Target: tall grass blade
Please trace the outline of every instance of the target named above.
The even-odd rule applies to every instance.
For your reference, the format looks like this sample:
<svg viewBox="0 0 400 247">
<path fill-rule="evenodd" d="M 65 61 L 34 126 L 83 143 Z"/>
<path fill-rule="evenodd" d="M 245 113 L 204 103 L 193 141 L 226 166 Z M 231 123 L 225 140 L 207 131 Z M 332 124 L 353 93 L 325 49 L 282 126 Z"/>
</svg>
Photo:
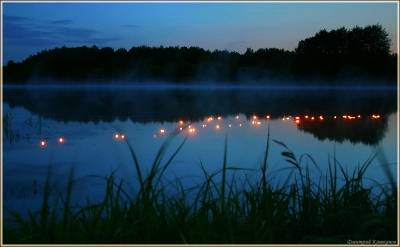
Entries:
<svg viewBox="0 0 400 247">
<path fill-rule="evenodd" d="M 390 183 L 392 188 L 393 192 L 395 192 L 397 188 L 395 180 L 392 173 L 389 168 L 389 163 L 383 150 L 380 146 L 379 148 L 376 152 L 378 153 L 377 158 L 380 163 L 382 168 Z"/>
<path fill-rule="evenodd" d="M 227 136 L 225 137 L 224 150 L 223 164 L 222 171 L 222 176 L 221 193 L 220 197 L 221 199 L 221 212 L 225 212 L 225 188 L 226 174 L 227 156 Z"/>
<path fill-rule="evenodd" d="M 142 188 L 144 187 L 144 183 L 142 175 L 137 157 L 135 152 L 131 144 L 125 139 L 126 142 L 130 151 L 131 155 L 133 159 L 136 170 L 138 177 L 140 185 L 140 188 Z"/>
</svg>

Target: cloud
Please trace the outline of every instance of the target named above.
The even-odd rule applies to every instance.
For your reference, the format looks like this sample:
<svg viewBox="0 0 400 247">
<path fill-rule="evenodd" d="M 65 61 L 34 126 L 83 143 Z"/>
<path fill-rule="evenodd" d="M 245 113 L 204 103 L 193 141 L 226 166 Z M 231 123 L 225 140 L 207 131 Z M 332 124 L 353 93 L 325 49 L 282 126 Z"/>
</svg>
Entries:
<svg viewBox="0 0 400 247">
<path fill-rule="evenodd" d="M 66 28 L 62 27 L 64 28 L 57 28 L 53 30 L 53 37 L 57 37 L 61 39 L 67 40 L 74 39 L 81 40 L 85 40 L 90 39 L 93 35 L 100 34 L 101 34 L 101 32 L 94 30 L 90 29 L 78 28 Z"/>
<path fill-rule="evenodd" d="M 28 21 L 32 19 L 30 18 L 17 16 L 3 15 L 3 22 L 17 22 Z"/>
<path fill-rule="evenodd" d="M 52 21 L 48 22 L 51 24 L 60 25 L 66 25 L 71 24 L 74 22 L 71 20 L 58 20 L 56 21 Z"/>
<path fill-rule="evenodd" d="M 89 38 L 91 39 L 86 39 L 85 42 L 81 42 L 83 41 L 79 39 L 72 39 L 68 40 L 69 43 L 73 43 L 86 44 L 93 45 L 91 44 L 100 45 L 106 45 L 110 43 L 111 42 L 118 41 L 121 39 L 119 38 Z"/>
<path fill-rule="evenodd" d="M 122 25 L 122 27 L 133 28 L 140 27 L 138 25 L 134 25 L 130 24 L 128 25 Z"/>
<path fill-rule="evenodd" d="M 92 44 L 106 45 L 110 42 L 119 40 L 119 37 L 106 37 L 103 32 L 93 29 L 69 26 L 64 26 L 67 25 L 73 24 L 72 20 L 41 21 L 36 19 L 16 16 L 3 15 L 3 39 L 4 45 L 31 47 L 52 48 L 64 45 L 68 46 Z"/>
</svg>

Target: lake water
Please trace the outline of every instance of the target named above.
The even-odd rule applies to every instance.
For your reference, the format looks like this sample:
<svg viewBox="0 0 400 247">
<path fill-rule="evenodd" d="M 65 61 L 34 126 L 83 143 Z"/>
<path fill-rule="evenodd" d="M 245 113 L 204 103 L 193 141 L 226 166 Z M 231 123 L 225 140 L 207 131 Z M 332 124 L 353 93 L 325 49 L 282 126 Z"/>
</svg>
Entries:
<svg viewBox="0 0 400 247">
<path fill-rule="evenodd" d="M 230 177 L 239 183 L 247 177 L 255 178 L 260 175 L 259 169 L 262 163 L 269 133 L 269 145 L 267 177 L 276 184 L 284 180 L 292 166 L 281 154 L 286 149 L 272 140 L 283 142 L 299 159 L 302 154 L 308 154 L 313 158 L 324 175 L 329 161 L 333 164 L 333 157 L 352 174 L 355 167 L 364 163 L 381 147 L 392 175 L 397 183 L 398 165 L 398 127 L 397 90 L 381 89 L 361 89 L 241 88 L 161 88 L 155 87 L 39 88 L 3 88 L 3 119 L 7 119 L 7 124 L 3 124 L 2 177 L 3 206 L 14 208 L 24 214 L 27 210 L 36 211 L 40 209 L 49 165 L 52 169 L 51 180 L 62 192 L 73 166 L 75 180 L 73 202 L 84 203 L 88 197 L 95 202 L 99 202 L 104 191 L 105 181 L 97 176 L 104 177 L 115 171 L 116 176 L 123 179 L 135 189 L 138 183 L 136 170 L 128 144 L 133 148 L 143 173 L 147 174 L 161 146 L 173 131 L 181 131 L 170 143 L 161 164 L 167 161 L 187 136 L 185 143 L 165 173 L 164 178 L 172 181 L 176 176 L 187 188 L 203 181 L 204 177 L 200 163 L 210 175 L 222 167 L 224 157 L 225 137 L 227 141 L 227 167 L 247 168 L 247 170 L 229 172 Z M 375 159 L 364 176 L 383 184 L 388 182 L 388 178 L 382 168 L 382 160 Z M 312 178 L 318 181 L 322 174 L 305 158 L 301 163 L 304 168 L 308 163 L 312 173 Z M 366 186 L 372 181 L 368 179 Z"/>
</svg>

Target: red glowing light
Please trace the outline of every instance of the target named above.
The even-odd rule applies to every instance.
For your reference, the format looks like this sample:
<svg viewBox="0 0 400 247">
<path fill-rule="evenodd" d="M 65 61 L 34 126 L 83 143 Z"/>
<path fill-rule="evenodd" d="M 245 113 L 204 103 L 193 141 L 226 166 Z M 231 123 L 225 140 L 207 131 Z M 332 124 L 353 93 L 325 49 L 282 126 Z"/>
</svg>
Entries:
<svg viewBox="0 0 400 247">
<path fill-rule="evenodd" d="M 64 142 L 64 138 L 59 138 L 58 142 L 59 140 L 59 143 L 63 143 Z"/>
<path fill-rule="evenodd" d="M 114 138 L 115 137 L 117 139 L 122 138 L 120 139 L 125 139 L 126 136 L 123 134 L 115 134 Z"/>
<path fill-rule="evenodd" d="M 46 144 L 46 142 L 45 141 L 41 141 L 40 145 L 43 146 L 47 145 Z"/>
</svg>

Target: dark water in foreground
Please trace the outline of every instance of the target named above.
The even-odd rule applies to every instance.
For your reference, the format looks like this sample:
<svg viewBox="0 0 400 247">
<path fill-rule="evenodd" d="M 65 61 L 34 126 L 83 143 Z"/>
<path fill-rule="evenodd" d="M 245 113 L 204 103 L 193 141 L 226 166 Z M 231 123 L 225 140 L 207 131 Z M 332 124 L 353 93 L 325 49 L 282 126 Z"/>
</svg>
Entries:
<svg viewBox="0 0 400 247">
<path fill-rule="evenodd" d="M 73 165 L 76 177 L 74 200 L 78 203 L 85 202 L 88 196 L 95 201 L 99 201 L 104 191 L 104 181 L 91 175 L 108 176 L 117 169 L 116 175 L 135 187 L 137 183 L 137 176 L 127 142 L 132 145 L 144 174 L 148 171 L 159 149 L 170 133 L 186 124 L 191 124 L 172 140 L 166 154 L 164 163 L 188 135 L 188 139 L 165 174 L 166 179 L 180 178 L 188 187 L 204 180 L 199 163 L 211 174 L 222 167 L 225 137 L 227 140 L 227 166 L 250 169 L 228 174 L 239 182 L 246 176 L 257 176 L 256 170 L 260 168 L 264 154 L 269 128 L 270 136 L 267 176 L 276 183 L 284 179 L 291 166 L 281 155 L 285 148 L 270 140 L 275 139 L 286 144 L 297 157 L 303 154 L 310 154 L 324 173 L 332 156 L 351 173 L 358 164 L 363 164 L 378 148 L 382 148 L 392 173 L 397 183 L 398 155 L 398 133 L 397 90 L 305 89 L 269 89 L 265 88 L 249 89 L 166 89 L 148 88 L 56 89 L 52 88 L 8 89 L 3 90 L 3 114 L 8 122 L 3 125 L 3 158 L 2 163 L 3 205 L 20 210 L 40 210 L 48 166 L 52 166 L 51 180 L 62 189 Z M 365 176 L 381 183 L 389 182 L 378 160 L 374 160 Z M 322 176 L 311 166 L 313 179 L 317 180 Z M 305 159 L 302 164 L 306 167 Z"/>
</svg>

